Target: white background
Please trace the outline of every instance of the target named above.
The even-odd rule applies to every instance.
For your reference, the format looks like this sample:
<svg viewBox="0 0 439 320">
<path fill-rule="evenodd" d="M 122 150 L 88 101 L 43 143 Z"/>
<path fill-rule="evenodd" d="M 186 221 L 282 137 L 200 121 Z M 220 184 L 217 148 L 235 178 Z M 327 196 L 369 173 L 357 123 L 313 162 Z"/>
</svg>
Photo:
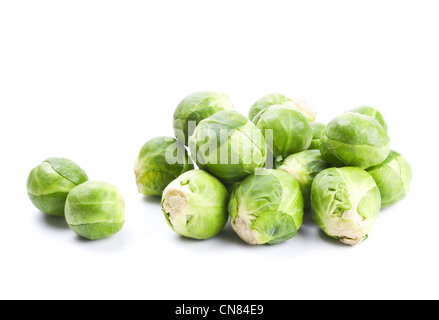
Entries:
<svg viewBox="0 0 439 320">
<path fill-rule="evenodd" d="M 0 2 L 0 137 L 1 141 L 0 298 L 7 299 L 405 299 L 439 299 L 439 250 L 438 167 L 437 146 L 439 70 L 438 1 L 164 1 L 15 1 Z M 134 161 L 143 143 L 156 136 L 172 134 L 172 117 L 175 107 L 184 96 L 197 90 L 217 90 L 228 94 L 240 112 L 246 115 L 251 104 L 264 94 L 277 92 L 308 101 L 318 113 L 318 121 L 324 122 L 349 109 L 362 105 L 379 107 L 388 122 L 392 148 L 406 156 L 414 171 L 411 193 L 403 202 L 381 213 L 367 241 L 355 247 L 344 246 L 322 234 L 308 216 L 297 237 L 280 245 L 252 247 L 242 242 L 228 226 L 218 237 L 207 241 L 184 239 L 173 232 L 165 222 L 158 199 L 145 198 L 137 193 L 133 170 Z M 111 182 L 121 190 L 126 202 L 126 225 L 120 233 L 108 239 L 93 242 L 80 239 L 70 230 L 62 219 L 44 216 L 33 207 L 26 194 L 26 178 L 31 169 L 45 159 L 53 156 L 71 158 L 86 170 L 91 179 Z"/>
</svg>

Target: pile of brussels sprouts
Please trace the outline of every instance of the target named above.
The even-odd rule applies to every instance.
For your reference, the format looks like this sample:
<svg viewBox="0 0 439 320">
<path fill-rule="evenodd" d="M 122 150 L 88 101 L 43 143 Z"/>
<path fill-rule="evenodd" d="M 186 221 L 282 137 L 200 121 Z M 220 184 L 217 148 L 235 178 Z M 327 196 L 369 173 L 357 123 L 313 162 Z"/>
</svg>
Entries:
<svg viewBox="0 0 439 320">
<path fill-rule="evenodd" d="M 157 137 L 144 144 L 135 163 L 135 173 L 138 190 L 142 194 L 162 197 L 162 210 L 167 222 L 174 231 L 183 236 L 196 239 L 209 239 L 218 234 L 229 220 L 233 229 L 240 238 L 250 244 L 276 244 L 293 238 L 301 227 L 305 210 L 310 210 L 313 219 L 326 234 L 346 244 L 355 245 L 366 239 L 381 209 L 392 205 L 403 199 L 409 191 L 412 174 L 411 167 L 401 154 L 391 150 L 386 123 L 380 112 L 372 107 L 358 107 L 336 117 L 326 125 L 315 121 L 316 115 L 305 101 L 289 98 L 281 94 L 265 95 L 253 104 L 247 118 L 237 112 L 227 95 L 218 92 L 204 91 L 191 94 L 179 103 L 174 114 L 174 137 Z M 75 163 L 65 158 L 49 158 L 31 171 L 27 183 L 28 196 L 34 205 L 45 214 L 64 217 L 72 230 L 80 236 L 92 240 L 105 238 L 119 232 L 124 225 L 125 203 L 119 191 L 110 183 L 98 181 L 88 181 L 88 175 Z"/>
<path fill-rule="evenodd" d="M 326 125 L 315 121 L 316 115 L 305 101 L 289 98 L 281 94 L 271 94 L 264 96 L 253 104 L 247 118 L 235 111 L 234 106 L 226 94 L 216 92 L 204 91 L 191 94 L 181 101 L 174 113 L 174 137 L 160 137 L 150 140 L 142 147 L 135 164 L 135 172 L 138 189 L 143 195 L 162 196 L 162 210 L 167 222 L 174 231 L 183 236 L 196 239 L 209 239 L 218 234 L 224 227 L 229 219 L 233 229 L 241 239 L 250 244 L 276 244 L 293 238 L 301 227 L 305 210 L 310 210 L 313 220 L 329 236 L 337 239 L 346 244 L 355 245 L 366 239 L 381 209 L 392 205 L 403 199 L 409 191 L 412 173 L 410 166 L 403 156 L 391 150 L 386 123 L 380 112 L 374 108 L 365 106 L 353 109 L 336 117 Z"/>
</svg>

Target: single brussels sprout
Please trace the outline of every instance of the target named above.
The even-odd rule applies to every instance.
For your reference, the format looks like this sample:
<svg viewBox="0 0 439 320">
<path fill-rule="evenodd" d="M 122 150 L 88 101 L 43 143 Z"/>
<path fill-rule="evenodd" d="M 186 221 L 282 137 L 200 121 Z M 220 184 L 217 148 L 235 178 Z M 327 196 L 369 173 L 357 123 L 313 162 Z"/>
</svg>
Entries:
<svg viewBox="0 0 439 320">
<path fill-rule="evenodd" d="M 381 203 L 380 193 L 376 184 L 371 175 L 362 169 L 354 167 L 345 167 L 341 168 L 329 168 L 319 173 L 314 180 L 311 189 L 312 217 L 321 229 L 329 236 L 339 239 L 343 243 L 350 245 L 355 245 L 365 240 L 379 214 Z"/>
<path fill-rule="evenodd" d="M 229 205 L 229 211 L 233 230 L 246 242 L 253 245 L 260 244 L 277 244 L 292 238 L 296 235 L 303 222 L 303 198 L 297 181 L 290 175 L 280 170 L 262 169 L 257 171 L 255 175 L 249 176 L 233 189 Z"/>
<path fill-rule="evenodd" d="M 35 206 L 43 213 L 54 216 L 64 216 L 65 203 L 67 196 L 72 189 L 88 180 L 86 173 L 75 163 L 67 159 L 61 158 L 49 158 L 30 172 L 27 182 L 27 192 L 30 199 Z"/>
<path fill-rule="evenodd" d="M 326 127 L 326 125 L 322 123 L 317 122 L 313 122 L 311 123 L 310 123 L 312 130 L 313 134 L 313 138 L 311 143 L 309 149 L 313 150 L 315 149 L 319 150 L 320 148 L 321 138 L 324 131 Z"/>
<path fill-rule="evenodd" d="M 388 128 L 383 116 L 382 115 L 378 110 L 372 107 L 368 106 L 363 106 L 356 108 L 349 111 L 349 112 L 358 113 L 364 115 L 369 116 L 375 119 L 384 129 L 387 133 Z"/>
<path fill-rule="evenodd" d="M 292 154 L 308 149 L 311 143 L 313 135 L 311 127 L 309 122 L 303 114 L 298 110 L 287 105 L 274 105 L 263 110 L 254 118 L 254 122 L 259 129 L 261 130 L 265 137 L 268 148 L 272 152 L 275 159 L 279 157 L 284 158 Z"/>
<path fill-rule="evenodd" d="M 315 121 L 316 114 L 311 108 L 308 103 L 302 100 L 296 99 L 291 99 L 282 94 L 277 93 L 273 93 L 264 96 L 255 102 L 252 106 L 249 112 L 249 118 L 252 122 L 256 116 L 264 109 L 273 105 L 282 105 L 286 104 L 296 108 L 303 113 L 310 122 Z"/>
<path fill-rule="evenodd" d="M 287 173 L 294 177 L 298 181 L 304 200 L 304 205 L 305 209 L 311 209 L 311 203 L 310 196 L 312 183 L 317 174 L 329 167 L 329 166 L 322 158 L 319 150 L 307 150 L 292 155 L 286 158 L 278 168 L 278 169 Z"/>
<path fill-rule="evenodd" d="M 402 155 L 395 151 L 391 150 L 386 160 L 382 163 L 367 170 L 373 177 L 380 191 L 381 197 L 381 207 L 384 208 L 388 207 L 402 200 L 406 196 L 409 191 L 412 177 L 412 170 L 410 165 Z"/>
<path fill-rule="evenodd" d="M 223 182 L 228 184 L 240 181 L 260 168 L 264 166 L 266 158 L 266 149 L 265 140 L 260 130 L 251 122 L 246 118 L 235 111 L 223 111 L 217 113 L 211 117 L 200 122 L 190 140 L 190 148 L 192 156 L 200 168 L 213 174 Z"/>
<path fill-rule="evenodd" d="M 150 195 L 161 196 L 166 186 L 183 173 L 194 169 L 194 165 L 188 155 L 184 145 L 173 138 L 167 137 L 158 137 L 146 142 L 141 149 L 135 164 L 135 172 L 138 191 L 144 195 Z"/>
<path fill-rule="evenodd" d="M 218 179 L 206 172 L 201 170 L 193 170 L 185 173 L 170 184 L 164 191 L 162 201 L 162 210 L 168 223 L 175 232 L 185 237 L 196 239 L 208 239 L 213 237 L 219 233 L 228 221 L 227 205 L 228 199 L 228 193 L 225 187 Z"/>
<path fill-rule="evenodd" d="M 65 212 L 66 220 L 70 228 L 77 234 L 82 237 L 92 240 L 100 239 L 108 237 L 120 231 L 124 225 L 125 205 L 123 198 L 115 186 L 106 182 L 96 181 L 90 181 L 82 184 L 74 188 L 69 194 L 67 198 Z"/>
<path fill-rule="evenodd" d="M 259 113 L 266 108 L 273 105 L 282 105 L 286 103 L 292 102 L 292 100 L 284 95 L 283 94 L 275 93 L 271 93 L 273 94 L 268 94 L 264 96 L 255 102 L 250 109 L 249 114 L 249 120 L 252 121 L 256 116 Z"/>
<path fill-rule="evenodd" d="M 320 149 L 323 159 L 327 162 L 335 166 L 353 166 L 365 169 L 381 163 L 387 158 L 390 149 L 390 141 L 386 132 L 380 124 L 371 117 L 362 115 L 357 113 L 347 112 L 333 119 L 327 126 L 323 134 Z"/>
<path fill-rule="evenodd" d="M 219 111 L 230 110 L 234 110 L 235 108 L 228 96 L 221 92 L 207 91 L 199 91 L 201 92 L 196 92 L 189 95 L 182 100 L 177 107 L 174 114 L 174 131 L 175 135 L 179 141 L 187 145 L 190 137 L 198 124 L 201 121 L 208 118 Z"/>
</svg>

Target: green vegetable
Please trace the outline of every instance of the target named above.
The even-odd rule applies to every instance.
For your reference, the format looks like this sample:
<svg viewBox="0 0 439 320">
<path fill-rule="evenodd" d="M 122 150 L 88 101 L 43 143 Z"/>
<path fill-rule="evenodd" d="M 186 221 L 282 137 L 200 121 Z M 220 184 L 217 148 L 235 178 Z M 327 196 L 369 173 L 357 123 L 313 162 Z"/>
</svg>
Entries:
<svg viewBox="0 0 439 320">
<path fill-rule="evenodd" d="M 249 118 L 252 122 L 256 116 L 263 110 L 273 105 L 288 105 L 297 109 L 304 114 L 307 119 L 311 122 L 315 120 L 316 115 L 310 107 L 308 103 L 302 100 L 295 99 L 291 99 L 282 94 L 277 93 L 273 93 L 264 96 L 255 102 L 250 109 L 249 114 Z"/>
<path fill-rule="evenodd" d="M 189 95 L 182 100 L 177 107 L 174 114 L 174 131 L 175 135 L 179 141 L 187 145 L 190 137 L 198 124 L 198 123 L 220 111 L 229 110 L 234 110 L 234 106 L 227 95 L 221 92 L 207 91 L 199 91 L 201 92 L 196 92 Z"/>
<path fill-rule="evenodd" d="M 192 156 L 200 168 L 211 173 L 227 184 L 240 181 L 260 168 L 264 166 L 266 158 L 266 147 L 264 138 L 261 132 L 257 129 L 255 125 L 246 118 L 235 111 L 223 111 L 217 113 L 211 117 L 200 122 L 190 140 L 190 148 Z"/>
<path fill-rule="evenodd" d="M 303 218 L 303 200 L 298 183 L 293 177 L 286 173 L 279 170 L 262 170 L 257 170 L 256 174 L 248 177 L 235 187 L 232 192 L 229 204 L 229 211 L 233 230 L 246 242 L 250 244 L 276 244 L 285 241 L 294 237 L 297 233 L 302 224 Z"/>
<path fill-rule="evenodd" d="M 225 187 L 218 179 L 206 172 L 201 170 L 193 170 L 185 173 L 170 184 L 165 190 L 163 194 L 162 205 L 162 210 L 168 223 L 175 232 L 185 237 L 197 239 L 208 239 L 213 237 L 219 233 L 223 228 L 228 220 L 227 206 L 228 198 L 228 193 Z"/>
<path fill-rule="evenodd" d="M 304 200 L 304 206 L 307 210 L 311 208 L 311 199 L 310 201 L 311 187 L 312 183 L 317 174 L 326 169 L 329 166 L 321 157 L 320 151 L 316 150 L 307 150 L 291 155 L 285 159 L 278 169 L 283 171 L 291 175 L 298 181 Z"/>
<path fill-rule="evenodd" d="M 192 161 L 188 156 L 187 152 L 184 146 L 175 139 L 168 137 L 159 137 L 151 140 L 144 144 L 135 163 L 135 170 L 136 180 L 139 192 L 145 195 L 150 195 L 161 196 L 167 185 L 183 173 L 195 169 Z"/>
<path fill-rule="evenodd" d="M 349 111 L 349 112 L 358 113 L 364 115 L 369 116 L 375 119 L 384 129 L 387 133 L 388 128 L 383 116 L 382 115 L 378 110 L 372 107 L 368 106 L 363 106 L 356 108 Z"/>
<path fill-rule="evenodd" d="M 355 245 L 366 239 L 368 234 L 377 218 L 380 210 L 381 202 L 380 192 L 372 176 L 364 170 L 356 167 L 345 167 L 341 168 L 329 168 L 319 173 L 314 180 L 311 191 L 312 216 L 320 228 L 328 235 L 337 239 L 346 244 Z"/>
<path fill-rule="evenodd" d="M 27 189 L 28 195 L 33 204 L 42 212 L 49 215 L 58 216 L 64 216 L 64 209 L 67 196 L 72 189 L 88 180 L 86 173 L 75 163 L 67 159 L 59 158 L 51 158 L 46 160 L 41 164 L 33 169 L 30 173 L 27 182 Z"/>
<path fill-rule="evenodd" d="M 387 158 L 390 149 L 390 141 L 386 132 L 380 124 L 371 117 L 362 115 L 357 113 L 348 112 L 341 115 L 329 122 L 323 134 L 320 149 L 323 159 L 327 162 L 335 166 L 353 166 L 365 169 L 381 163 Z"/>
<path fill-rule="evenodd" d="M 310 149 L 312 150 L 315 149 L 319 150 L 320 148 L 321 138 L 325 129 L 326 129 L 326 125 L 318 122 L 314 122 L 310 123 L 312 130 L 313 134 L 313 138 L 309 148 Z"/>
<path fill-rule="evenodd" d="M 389 155 L 384 162 L 367 170 L 373 177 L 380 191 L 381 197 L 381 207 L 384 208 L 388 207 L 402 200 L 406 196 L 409 191 L 412 177 L 412 170 L 410 165 L 402 155 L 394 151 L 390 151 Z"/>
<path fill-rule="evenodd" d="M 292 154 L 308 149 L 311 143 L 313 136 L 312 130 L 309 122 L 303 114 L 295 108 L 288 105 L 275 105 L 267 108 L 262 111 L 255 117 L 253 121 L 262 132 L 264 134 L 268 148 L 272 152 L 275 159 L 280 158 L 278 157 L 284 158 Z"/>
<path fill-rule="evenodd" d="M 273 105 L 282 105 L 286 103 L 292 102 L 292 100 L 282 94 L 276 93 L 271 93 L 273 94 L 268 94 L 264 96 L 255 102 L 250 109 L 249 114 L 249 120 L 253 121 L 253 120 L 256 116 L 256 115 L 266 108 Z"/>
<path fill-rule="evenodd" d="M 69 194 L 67 198 L 65 211 L 66 215 L 66 220 L 70 228 L 78 235 L 87 239 L 94 240 L 108 237 L 120 231 L 124 224 L 124 212 L 125 206 L 123 198 L 117 189 L 109 183 L 97 181 L 92 181 L 80 185 L 72 190 Z"/>
</svg>

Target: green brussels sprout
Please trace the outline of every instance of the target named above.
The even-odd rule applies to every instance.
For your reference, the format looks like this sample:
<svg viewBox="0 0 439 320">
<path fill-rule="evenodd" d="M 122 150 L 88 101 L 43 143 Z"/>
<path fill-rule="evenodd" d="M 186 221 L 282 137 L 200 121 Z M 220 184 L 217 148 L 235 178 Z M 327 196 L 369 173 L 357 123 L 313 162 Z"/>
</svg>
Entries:
<svg viewBox="0 0 439 320">
<path fill-rule="evenodd" d="M 381 207 L 384 208 L 388 207 L 402 200 L 406 196 L 409 191 L 412 177 L 412 170 L 410 165 L 402 155 L 395 151 L 391 150 L 386 160 L 382 163 L 367 170 L 373 177 L 380 191 L 381 197 Z"/>
<path fill-rule="evenodd" d="M 264 96 L 255 102 L 250 109 L 249 114 L 249 118 L 252 122 L 256 116 L 264 109 L 273 105 L 284 105 L 286 104 L 296 108 L 303 113 L 310 122 L 315 120 L 316 115 L 310 107 L 308 103 L 302 100 L 295 99 L 291 99 L 282 94 L 277 93 L 273 93 Z"/>
<path fill-rule="evenodd" d="M 232 227 L 242 240 L 252 245 L 261 244 L 277 244 L 292 238 L 296 235 L 303 222 L 303 198 L 297 181 L 290 175 L 280 170 L 264 169 L 256 171 L 256 174 L 248 177 L 235 187 L 232 192 L 229 204 L 229 211 Z"/>
<path fill-rule="evenodd" d="M 268 148 L 272 152 L 275 159 L 280 157 L 284 158 L 292 154 L 308 149 L 311 143 L 313 136 L 312 130 L 309 122 L 305 116 L 298 110 L 287 105 L 273 105 L 260 112 L 254 119 L 255 125 L 261 130 L 265 137 Z"/>
<path fill-rule="evenodd" d="M 193 170 L 185 173 L 168 185 L 163 194 L 162 203 L 162 210 L 170 227 L 177 233 L 185 237 L 196 239 L 208 239 L 213 237 L 219 233 L 228 221 L 227 205 L 228 199 L 228 193 L 225 187 L 218 179 L 206 172 L 201 170 Z"/>
<path fill-rule="evenodd" d="M 246 118 L 235 111 L 223 111 L 217 113 L 211 117 L 200 122 L 190 140 L 190 146 L 191 154 L 199 168 L 209 172 L 217 177 L 223 182 L 228 184 L 240 181 L 260 168 L 264 166 L 266 158 L 266 149 L 265 140 L 261 131 L 257 129 L 255 125 Z"/>
<path fill-rule="evenodd" d="M 365 169 L 383 162 L 387 157 L 389 153 L 390 143 L 388 135 L 381 125 L 371 117 L 362 115 L 357 113 L 347 112 L 331 120 L 327 126 L 323 134 L 320 149 L 323 159 L 327 162 L 337 167 L 344 166 L 353 166 Z"/>
<path fill-rule="evenodd" d="M 379 214 L 381 203 L 380 192 L 372 176 L 364 170 L 356 167 L 345 167 L 341 168 L 329 168 L 319 173 L 314 180 L 312 185 L 311 192 L 312 216 L 314 220 L 323 231 L 328 235 L 338 239 L 344 244 L 355 245 L 365 240 Z"/>
<path fill-rule="evenodd" d="M 251 107 L 249 113 L 249 120 L 252 121 L 258 114 L 259 113 L 266 108 L 273 105 L 282 105 L 286 103 L 292 102 L 292 100 L 284 95 L 283 94 L 275 93 L 271 93 L 273 94 L 268 94 L 264 96 L 255 102 Z"/>
<path fill-rule="evenodd" d="M 61 158 L 49 158 L 31 171 L 27 180 L 27 192 L 30 199 L 35 206 L 43 213 L 54 216 L 64 216 L 65 203 L 67 196 L 72 189 L 88 180 L 86 173 L 75 163 L 67 159 Z"/>
<path fill-rule="evenodd" d="M 173 138 L 167 137 L 158 137 L 146 142 L 141 149 L 135 164 L 135 172 L 138 191 L 144 195 L 150 195 L 161 196 L 167 185 L 183 173 L 194 169 L 194 165 L 188 155 L 184 145 Z"/>
<path fill-rule="evenodd" d="M 65 210 L 66 221 L 71 229 L 77 234 L 82 237 L 92 240 L 100 239 L 108 237 L 120 231 L 124 225 L 125 205 L 123 198 L 115 186 L 106 182 L 96 181 L 90 181 L 82 184 L 74 188 L 69 194 L 67 198 Z"/>
<path fill-rule="evenodd" d="M 230 100 L 228 96 L 221 92 L 207 91 L 199 91 L 191 94 L 184 98 L 178 105 L 174 114 L 174 131 L 175 135 L 179 141 L 187 145 L 190 137 L 198 124 L 198 123 L 207 118 L 220 111 L 229 110 L 235 110 L 233 103 Z"/>
<path fill-rule="evenodd" d="M 326 125 L 322 123 L 317 122 L 313 122 L 311 123 L 310 123 L 312 130 L 313 134 L 313 138 L 311 143 L 309 149 L 313 150 L 315 149 L 319 150 L 320 148 L 321 138 L 325 129 L 326 129 Z"/>
<path fill-rule="evenodd" d="M 286 158 L 278 168 L 278 169 L 287 173 L 294 177 L 298 181 L 304 200 L 304 205 L 305 209 L 311 209 L 311 203 L 310 196 L 312 183 L 317 174 L 324 170 L 329 166 L 322 158 L 319 150 L 307 150 L 292 155 Z"/>
<path fill-rule="evenodd" d="M 368 106 L 360 106 L 362 107 L 355 108 L 349 111 L 350 112 L 356 113 L 364 115 L 369 116 L 375 119 L 384 129 L 387 133 L 388 128 L 383 116 L 382 115 L 378 110 L 372 107 Z"/>
</svg>

